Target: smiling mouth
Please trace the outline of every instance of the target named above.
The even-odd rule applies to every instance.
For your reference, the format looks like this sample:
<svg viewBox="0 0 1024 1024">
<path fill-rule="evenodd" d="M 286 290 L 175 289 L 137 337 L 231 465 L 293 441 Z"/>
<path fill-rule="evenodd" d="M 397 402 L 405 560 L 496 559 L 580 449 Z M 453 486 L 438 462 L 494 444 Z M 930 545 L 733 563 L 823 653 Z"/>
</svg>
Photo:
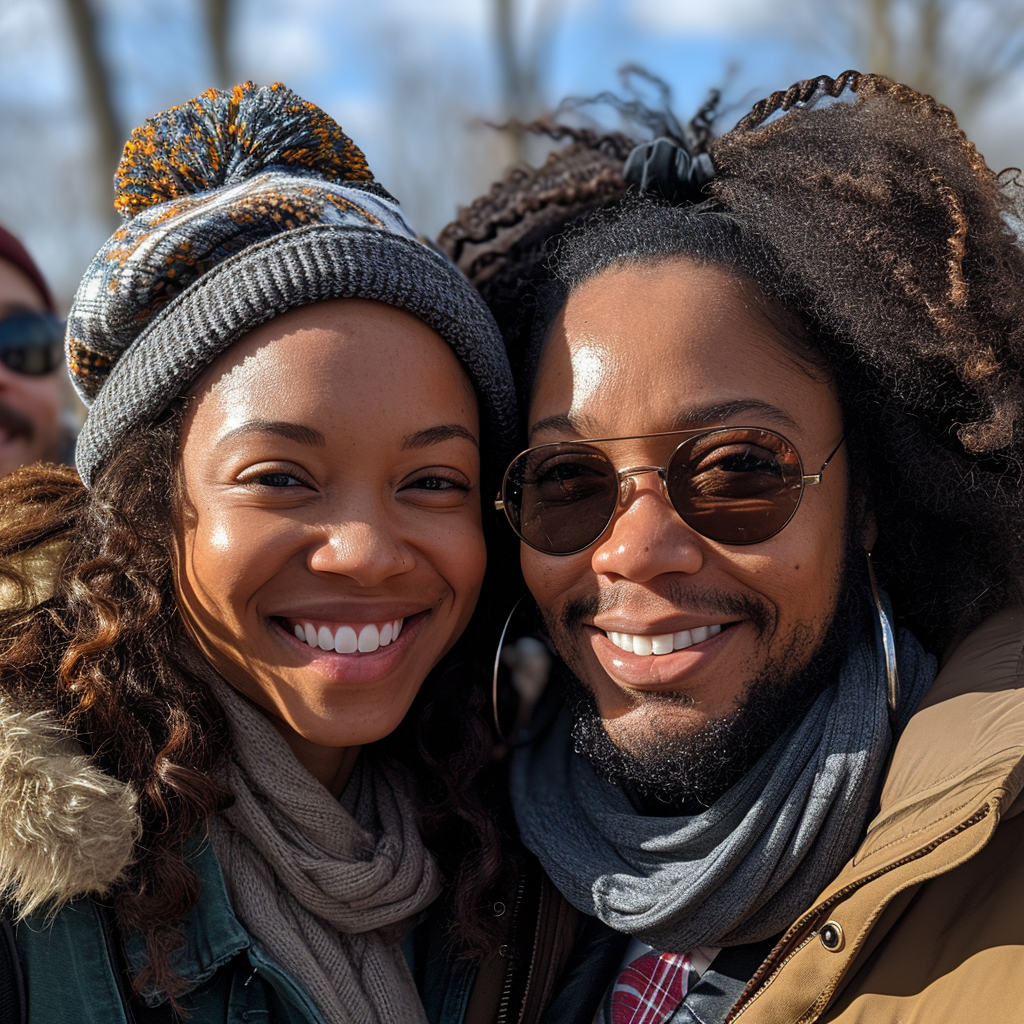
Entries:
<svg viewBox="0 0 1024 1024">
<path fill-rule="evenodd" d="M 398 639 L 405 622 L 404 618 L 375 623 L 318 623 L 304 619 L 285 618 L 280 620 L 285 627 L 291 630 L 297 639 L 314 649 L 344 654 L 371 653 L 389 645 Z"/>
<path fill-rule="evenodd" d="M 652 656 L 669 654 L 695 646 L 719 634 L 726 624 L 713 624 L 672 633 L 656 634 L 635 634 L 620 632 L 604 632 L 611 643 L 623 651 L 641 656 Z"/>
</svg>

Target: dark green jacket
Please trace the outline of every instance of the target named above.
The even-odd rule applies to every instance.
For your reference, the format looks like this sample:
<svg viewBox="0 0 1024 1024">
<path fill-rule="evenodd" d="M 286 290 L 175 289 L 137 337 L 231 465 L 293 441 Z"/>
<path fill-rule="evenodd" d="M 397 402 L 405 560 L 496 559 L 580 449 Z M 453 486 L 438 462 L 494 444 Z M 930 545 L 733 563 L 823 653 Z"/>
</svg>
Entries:
<svg viewBox="0 0 1024 1024">
<path fill-rule="evenodd" d="M 142 942 L 129 940 L 123 944 L 114 929 L 112 912 L 101 903 L 85 896 L 66 905 L 51 921 L 39 910 L 17 925 L 15 933 L 27 990 L 29 1024 L 142 1024 L 174 1020 L 166 999 L 156 996 L 128 999 L 130 973 L 142 963 Z M 207 845 L 191 862 L 202 882 L 202 897 L 183 924 L 186 941 L 175 962 L 177 972 L 187 985 L 180 1000 L 192 1024 L 323 1024 L 323 1017 L 297 983 L 262 951 L 234 916 L 216 857 Z"/>
</svg>

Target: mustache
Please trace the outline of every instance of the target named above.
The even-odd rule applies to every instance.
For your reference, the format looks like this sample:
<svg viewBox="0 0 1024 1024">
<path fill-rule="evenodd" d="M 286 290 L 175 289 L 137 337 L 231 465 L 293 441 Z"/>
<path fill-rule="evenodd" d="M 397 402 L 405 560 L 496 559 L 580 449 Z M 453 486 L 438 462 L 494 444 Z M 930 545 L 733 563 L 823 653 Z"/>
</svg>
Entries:
<svg viewBox="0 0 1024 1024">
<path fill-rule="evenodd" d="M 717 617 L 749 619 L 763 634 L 774 630 L 777 616 L 772 604 L 751 594 L 736 594 L 693 585 L 682 581 L 671 581 L 658 588 L 658 597 L 690 613 Z M 589 594 L 567 600 L 559 616 L 559 624 L 563 630 L 576 630 L 602 611 L 636 604 L 636 596 L 613 586 L 596 594 Z"/>
<path fill-rule="evenodd" d="M 30 419 L 0 400 L 0 430 L 5 431 L 13 438 L 22 436 L 30 440 L 34 433 L 34 424 Z"/>
</svg>

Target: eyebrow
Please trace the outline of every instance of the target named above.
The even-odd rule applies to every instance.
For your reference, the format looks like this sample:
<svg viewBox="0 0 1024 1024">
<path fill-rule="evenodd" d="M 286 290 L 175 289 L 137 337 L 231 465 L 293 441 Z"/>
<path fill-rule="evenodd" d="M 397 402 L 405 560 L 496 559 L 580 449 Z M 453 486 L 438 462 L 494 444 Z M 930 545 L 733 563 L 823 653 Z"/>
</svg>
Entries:
<svg viewBox="0 0 1024 1024">
<path fill-rule="evenodd" d="M 445 424 L 428 428 L 405 436 L 400 443 L 400 448 L 404 450 L 427 447 L 457 438 L 467 440 L 479 449 L 478 440 L 469 430 L 458 424 Z"/>
<path fill-rule="evenodd" d="M 769 403 L 754 399 L 738 399 L 730 401 L 681 411 L 675 416 L 669 429 L 683 431 L 698 425 L 718 423 L 744 413 L 754 413 L 795 430 L 799 427 L 789 414 Z M 586 416 L 575 416 L 571 414 L 555 414 L 539 421 L 529 430 L 529 439 L 533 439 L 535 435 L 544 432 L 555 432 L 575 434 L 581 438 L 597 436 L 600 432 Z"/>
<path fill-rule="evenodd" d="M 324 435 L 312 427 L 285 421 L 250 420 L 232 429 L 219 439 L 218 446 L 237 437 L 255 433 L 272 434 L 312 447 L 323 447 L 327 444 Z"/>
</svg>

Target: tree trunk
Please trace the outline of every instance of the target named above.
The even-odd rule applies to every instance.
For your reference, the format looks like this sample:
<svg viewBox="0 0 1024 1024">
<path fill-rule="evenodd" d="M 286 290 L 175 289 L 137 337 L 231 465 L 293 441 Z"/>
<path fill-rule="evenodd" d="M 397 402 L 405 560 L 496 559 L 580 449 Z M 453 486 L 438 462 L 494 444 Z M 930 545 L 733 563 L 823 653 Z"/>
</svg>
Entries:
<svg viewBox="0 0 1024 1024">
<path fill-rule="evenodd" d="M 100 45 L 97 21 L 95 13 L 88 0 L 64 0 L 72 31 L 72 37 L 79 57 L 85 88 L 85 98 L 95 125 L 95 155 L 100 186 L 98 205 L 110 225 L 116 224 L 116 216 L 112 203 L 111 181 L 120 159 L 126 133 L 120 125 L 113 99 L 111 76 Z"/>
</svg>

